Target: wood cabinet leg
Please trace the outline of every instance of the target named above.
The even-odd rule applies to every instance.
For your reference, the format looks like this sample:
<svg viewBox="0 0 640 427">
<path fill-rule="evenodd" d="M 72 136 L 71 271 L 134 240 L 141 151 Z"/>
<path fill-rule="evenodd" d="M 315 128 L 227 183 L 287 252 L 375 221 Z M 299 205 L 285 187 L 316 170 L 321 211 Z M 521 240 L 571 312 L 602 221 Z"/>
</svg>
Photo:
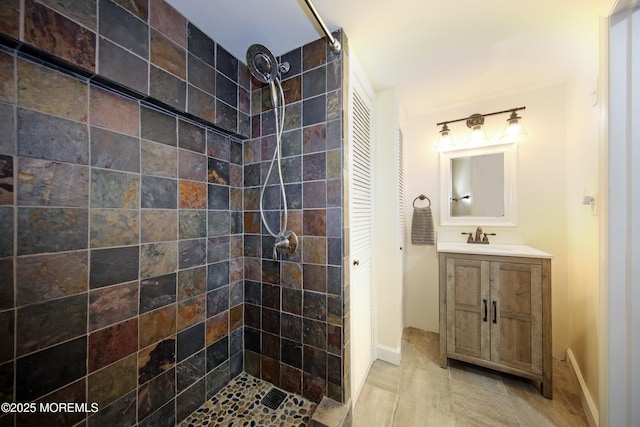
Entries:
<svg viewBox="0 0 640 427">
<path fill-rule="evenodd" d="M 549 377 L 549 379 L 545 379 L 541 384 L 541 391 L 543 396 L 548 399 L 552 399 L 553 397 L 553 386 L 552 381 Z"/>
</svg>

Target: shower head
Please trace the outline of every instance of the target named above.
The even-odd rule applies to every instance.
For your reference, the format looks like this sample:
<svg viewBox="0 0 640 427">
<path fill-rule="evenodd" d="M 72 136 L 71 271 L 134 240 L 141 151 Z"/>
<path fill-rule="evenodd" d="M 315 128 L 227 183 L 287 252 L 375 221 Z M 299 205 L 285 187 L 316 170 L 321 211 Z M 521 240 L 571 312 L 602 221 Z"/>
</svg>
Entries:
<svg viewBox="0 0 640 427">
<path fill-rule="evenodd" d="M 246 55 L 247 64 L 253 76 L 262 83 L 269 83 L 275 80 L 278 75 L 279 67 L 277 62 L 274 56 L 269 49 L 262 45 L 258 44 L 253 44 L 248 49 Z"/>
</svg>

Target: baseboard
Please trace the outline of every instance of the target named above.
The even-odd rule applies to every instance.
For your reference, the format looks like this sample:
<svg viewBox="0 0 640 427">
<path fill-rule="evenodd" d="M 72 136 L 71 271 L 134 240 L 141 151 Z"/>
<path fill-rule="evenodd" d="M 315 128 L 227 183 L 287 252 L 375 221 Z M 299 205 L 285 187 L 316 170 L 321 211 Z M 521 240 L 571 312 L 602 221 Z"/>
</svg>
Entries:
<svg viewBox="0 0 640 427">
<path fill-rule="evenodd" d="M 586 415 L 590 427 L 599 427 L 599 415 L 598 410 L 587 387 L 579 367 L 571 350 L 572 349 L 567 349 L 567 357 L 570 369 L 573 375 L 578 381 L 581 393 L 580 394 L 582 405 Z"/>
<path fill-rule="evenodd" d="M 394 348 L 387 346 L 379 344 L 376 350 L 376 355 L 377 359 L 396 365 L 400 365 L 401 359 L 401 354 L 400 347 Z"/>
</svg>

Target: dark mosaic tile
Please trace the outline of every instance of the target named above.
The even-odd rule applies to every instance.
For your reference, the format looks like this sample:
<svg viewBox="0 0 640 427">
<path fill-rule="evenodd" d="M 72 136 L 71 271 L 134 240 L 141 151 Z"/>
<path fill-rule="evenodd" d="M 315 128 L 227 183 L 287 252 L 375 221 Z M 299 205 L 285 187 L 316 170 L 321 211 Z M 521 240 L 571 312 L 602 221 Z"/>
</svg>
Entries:
<svg viewBox="0 0 640 427">
<path fill-rule="evenodd" d="M 207 180 L 207 160 L 206 156 L 191 151 L 180 149 L 178 152 L 178 178 L 202 182 Z"/>
<path fill-rule="evenodd" d="M 12 309 L 7 311 L 0 312 L 0 364 L 14 358 L 14 343 L 15 337 L 14 333 L 15 317 L 15 313 Z M 0 395 L 2 395 L 1 391 Z"/>
<path fill-rule="evenodd" d="M 282 85 L 285 96 L 285 101 L 288 105 L 293 102 L 297 102 L 301 100 L 303 92 L 302 84 L 302 80 L 300 76 L 295 76 L 295 77 L 285 80 Z"/>
<path fill-rule="evenodd" d="M 206 372 L 206 364 L 205 351 L 199 351 L 199 352 L 178 364 L 176 368 L 177 382 L 177 391 L 180 393 L 205 376 Z"/>
<path fill-rule="evenodd" d="M 280 286 L 265 284 L 262 287 L 262 307 L 278 310 L 280 309 Z"/>
<path fill-rule="evenodd" d="M 298 343 L 302 343 L 303 339 L 303 328 L 302 317 L 298 316 L 291 315 L 286 313 L 281 313 L 281 317 L 282 337 L 290 339 Z"/>
<path fill-rule="evenodd" d="M 280 284 L 280 274 L 279 263 L 275 262 L 271 260 L 262 260 L 262 281 L 265 283 Z"/>
<path fill-rule="evenodd" d="M 300 128 L 302 125 L 303 120 L 302 113 L 302 101 L 297 103 L 287 105 L 286 110 L 286 115 L 284 125 L 284 131 L 289 131 Z"/>
<path fill-rule="evenodd" d="M 326 39 L 322 38 L 317 40 L 303 46 L 302 49 L 302 59 L 303 71 L 306 71 L 324 64 L 327 62 L 327 46 Z"/>
<path fill-rule="evenodd" d="M 244 245 L 243 252 L 244 256 L 257 258 L 261 257 L 261 236 L 257 235 L 251 235 L 245 234 L 244 239 Z M 245 233 L 250 232 L 245 225 Z M 257 232 L 258 228 L 253 229 Z M 253 216 L 255 219 L 255 214 Z"/>
<path fill-rule="evenodd" d="M 342 289 L 342 271 L 341 267 L 335 267 L 327 266 L 327 293 L 335 295 L 340 296 Z"/>
<path fill-rule="evenodd" d="M 262 297 L 262 287 L 259 282 L 255 282 L 248 280 L 244 280 L 244 286 L 245 302 L 257 305 L 261 305 Z"/>
<path fill-rule="evenodd" d="M 215 45 L 213 41 L 195 26 L 191 23 L 188 23 L 187 33 L 188 39 L 188 51 L 213 67 L 215 67 L 215 53 L 214 51 Z"/>
<path fill-rule="evenodd" d="M 327 121 L 336 120 L 341 119 L 343 110 L 342 101 L 342 91 L 336 91 L 327 94 Z"/>
<path fill-rule="evenodd" d="M 20 0 L 9 0 L 4 3 L 3 7 L 0 11 L 0 32 L 6 34 L 16 40 L 20 39 Z"/>
<path fill-rule="evenodd" d="M 227 336 L 229 331 L 229 311 L 225 311 L 207 319 L 206 324 L 205 341 L 207 346 L 212 344 L 222 338 Z"/>
<path fill-rule="evenodd" d="M 238 84 L 246 90 L 251 91 L 251 74 L 248 67 L 242 62 L 238 61 Z"/>
<path fill-rule="evenodd" d="M 176 331 L 176 304 L 171 304 L 160 309 L 156 310 L 140 315 L 139 320 L 139 348 L 145 348 L 157 342 L 175 335 Z"/>
<path fill-rule="evenodd" d="M 326 210 L 327 214 L 326 216 L 327 220 L 326 229 L 326 233 L 328 237 L 333 237 L 340 238 L 342 235 L 342 218 L 343 214 L 342 209 L 338 208 L 332 208 Z"/>
<path fill-rule="evenodd" d="M 261 161 L 261 139 L 255 139 L 249 140 L 244 142 L 243 147 L 243 152 L 245 166 L 246 165 L 254 163 L 257 163 Z"/>
<path fill-rule="evenodd" d="M 99 48 L 98 69 L 100 76 L 104 77 L 142 94 L 148 94 L 148 63 L 140 57 L 102 37 L 99 37 Z"/>
<path fill-rule="evenodd" d="M 305 154 L 309 153 L 322 151 L 326 151 L 327 147 L 327 129 L 325 123 L 315 125 L 304 128 L 303 133 L 303 151 Z"/>
<path fill-rule="evenodd" d="M 243 352 L 238 352 L 230 357 L 229 362 L 230 378 L 234 378 L 244 372 L 244 356 Z"/>
<path fill-rule="evenodd" d="M 245 351 L 244 355 L 245 365 L 245 371 L 249 374 L 256 377 L 260 377 L 260 369 L 261 359 L 259 354 L 255 352 L 251 351 Z"/>
<path fill-rule="evenodd" d="M 87 382 L 87 396 L 89 401 L 98 403 L 100 408 L 102 408 L 135 390 L 137 385 L 137 356 L 134 354 L 89 375 Z"/>
<path fill-rule="evenodd" d="M 140 283 L 140 307 L 139 311 L 141 314 L 176 302 L 176 297 L 177 287 L 176 283 L 177 275 L 174 273 L 166 275 L 143 280 Z"/>
<path fill-rule="evenodd" d="M 207 261 L 207 243 L 206 239 L 197 239 L 193 240 L 180 241 L 178 245 L 179 257 L 178 265 L 180 269 L 190 268 L 195 266 L 204 265 Z"/>
<path fill-rule="evenodd" d="M 178 271 L 178 301 L 182 301 L 202 294 L 206 291 L 206 267 L 198 267 L 193 269 Z"/>
<path fill-rule="evenodd" d="M 200 126 L 180 119 L 178 121 L 178 147 L 199 153 L 204 153 L 206 148 L 206 129 Z"/>
<path fill-rule="evenodd" d="M 3 401 L 11 401 L 14 397 L 14 362 L 8 362 L 10 363 L 0 364 L 0 399 L 3 399 Z M 0 417 L 0 422 L 9 421 L 9 419 Z M 1 424 L 4 425 L 13 426 L 12 422 L 7 424 Z"/>
<path fill-rule="evenodd" d="M 11 155 L 15 154 L 16 148 L 16 136 L 14 112 L 14 106 L 0 103 L 0 154 L 6 154 Z M 2 93 L 3 91 L 3 83 L 0 83 L 0 101 L 3 97 Z M 0 60 L 0 82 L 2 78 L 2 63 Z"/>
<path fill-rule="evenodd" d="M 254 164 L 244 165 L 244 187 L 255 187 L 260 185 L 261 181 L 261 165 L 258 163 Z M 251 192 L 249 197 L 245 192 L 245 209 L 254 208 L 251 204 L 247 208 L 247 200 L 250 196 L 250 200 L 255 200 L 255 204 L 257 204 L 257 198 L 254 198 Z"/>
<path fill-rule="evenodd" d="M 334 179 L 332 180 L 327 180 L 326 184 L 327 186 L 327 207 L 340 207 L 343 205 L 342 200 L 343 191 L 342 188 L 342 179 Z"/>
<path fill-rule="evenodd" d="M 307 345 L 304 345 L 303 350 L 303 368 L 304 372 L 320 378 L 326 378 L 326 368 L 327 370 L 326 359 L 327 355 L 325 351 L 311 347 Z"/>
<path fill-rule="evenodd" d="M 233 234 L 237 235 L 243 233 L 243 222 L 244 216 L 243 218 L 243 213 L 238 211 L 239 212 L 231 212 L 231 218 L 230 230 L 231 234 Z"/>
<path fill-rule="evenodd" d="M 96 127 L 91 127 L 91 140 L 90 144 L 91 150 L 91 165 L 99 168 L 112 169 L 133 172 L 139 172 L 140 168 L 140 144 L 138 139 L 123 134 L 112 132 Z"/>
<path fill-rule="evenodd" d="M 328 352 L 333 354 L 340 355 L 342 350 L 342 345 L 341 347 L 342 339 L 342 327 L 337 325 L 327 324 L 327 348 Z"/>
<path fill-rule="evenodd" d="M 189 71 L 189 75 L 188 79 L 189 83 L 206 92 L 211 95 L 215 95 L 216 91 L 216 70 L 210 65 L 196 57 L 190 54 L 189 53 L 188 63 Z"/>
<path fill-rule="evenodd" d="M 186 52 L 183 48 L 175 44 L 169 39 L 151 28 L 150 39 L 150 59 L 153 64 L 178 77 L 183 80 L 186 80 L 187 73 Z"/>
<path fill-rule="evenodd" d="M 141 189 L 142 196 L 141 201 L 141 207 L 144 208 L 169 209 L 177 209 L 177 180 L 171 179 L 148 176 L 142 176 Z"/>
<path fill-rule="evenodd" d="M 177 169 L 178 169 L 176 148 L 159 143 L 142 140 L 141 145 L 141 170 L 143 174 L 168 177 L 173 178 L 177 177 Z"/>
<path fill-rule="evenodd" d="M 213 158 L 208 158 L 208 182 L 215 184 L 229 185 L 229 162 Z"/>
<path fill-rule="evenodd" d="M 200 323 L 179 333 L 177 337 L 177 361 L 181 362 L 195 354 L 204 348 L 205 328 L 204 323 Z M 178 366 L 178 375 L 180 375 L 181 370 Z"/>
<path fill-rule="evenodd" d="M 183 180 L 179 180 L 179 209 L 203 209 L 207 208 L 207 184 L 203 182 L 199 182 Z"/>
<path fill-rule="evenodd" d="M 61 209 L 57 208 L 18 208 L 18 255 L 24 255 L 51 252 L 69 251 L 80 249 L 86 249 L 87 243 L 86 238 L 88 231 L 88 210 L 76 208 Z"/>
<path fill-rule="evenodd" d="M 136 421 L 136 392 L 130 392 L 109 405 L 105 407 L 101 407 L 99 412 L 89 417 L 86 424 L 90 427 L 96 427 L 121 424 L 122 425 L 134 425 Z"/>
<path fill-rule="evenodd" d="M 18 359 L 16 363 L 16 400 L 23 402 L 33 401 L 37 398 L 86 375 L 87 337 L 83 336 L 64 343 L 29 355 Z"/>
<path fill-rule="evenodd" d="M 206 211 L 200 210 L 181 210 L 179 212 L 179 232 L 178 234 L 180 239 L 189 239 L 193 238 L 206 237 L 207 233 L 207 215 Z"/>
<path fill-rule="evenodd" d="M 326 236 L 326 209 L 308 209 L 303 211 L 303 235 L 308 236 Z"/>
<path fill-rule="evenodd" d="M 129 135 L 139 136 L 140 118 L 140 108 L 138 102 L 104 89 L 92 85 L 90 88 L 90 123 L 96 126 Z"/>
<path fill-rule="evenodd" d="M 286 312 L 298 315 L 302 315 L 302 291 L 296 289 L 282 288 L 282 310 Z"/>
<path fill-rule="evenodd" d="M 232 133 L 237 133 L 237 125 L 238 111 L 234 107 L 227 104 L 216 99 L 216 104 L 215 119 L 214 124 L 218 126 L 223 129 Z"/>
<path fill-rule="evenodd" d="M 145 22 L 109 0 L 99 0 L 99 34 L 105 37 L 125 48 L 132 51 L 143 58 L 148 60 L 149 54 L 149 29 Z"/>
<path fill-rule="evenodd" d="M 96 4 L 93 2 L 83 2 L 79 3 L 73 0 L 40 0 L 40 3 L 46 5 L 57 12 L 73 20 L 94 31 L 96 30 Z"/>
<path fill-rule="evenodd" d="M 242 137 L 246 138 L 251 136 L 251 117 L 247 114 L 242 111 L 243 106 L 240 104 L 241 111 L 238 111 L 237 118 L 237 134 L 242 136 Z M 241 98 L 239 102 L 243 102 L 245 101 Z M 241 162 L 237 162 L 238 164 Z"/>
<path fill-rule="evenodd" d="M 288 78 L 298 75 L 302 72 L 302 47 L 299 47 L 288 52 L 281 56 L 281 62 L 288 62 L 290 66 L 289 72 L 283 77 Z"/>
<path fill-rule="evenodd" d="M 81 412 L 71 412 L 37 411 L 34 413 L 20 413 L 16 414 L 16 425 L 28 427 L 46 425 L 75 425 L 83 420 L 86 415 Z M 85 381 L 81 379 L 70 384 L 34 402 L 38 405 L 56 402 L 81 402 L 86 400 L 86 390 Z"/>
<path fill-rule="evenodd" d="M 303 195 L 302 206 L 307 209 L 314 208 L 325 208 L 327 204 L 327 184 L 325 180 L 318 181 L 304 182 L 302 185 L 302 191 Z M 311 225 L 312 229 L 315 226 Z"/>
<path fill-rule="evenodd" d="M 208 236 L 210 237 L 226 235 L 230 234 L 230 212 L 226 211 L 209 211 L 207 222 L 208 222 Z"/>
<path fill-rule="evenodd" d="M 152 65 L 150 67 L 150 95 L 154 98 L 172 107 L 181 111 L 186 111 L 186 99 L 187 87 L 186 82 Z"/>
<path fill-rule="evenodd" d="M 138 208 L 140 204 L 139 194 L 140 190 L 140 183 L 138 175 L 113 171 L 96 169 L 92 169 L 91 184 L 91 207 L 98 208 Z"/>
<path fill-rule="evenodd" d="M 338 266 L 342 265 L 342 255 L 343 257 L 342 248 L 342 239 L 338 238 L 331 238 L 327 240 L 327 264 L 332 265 Z"/>
<path fill-rule="evenodd" d="M 14 205 L 14 173 L 13 156 L 0 155 L 0 205 Z"/>
<path fill-rule="evenodd" d="M 325 321 L 327 316 L 327 308 L 326 295 L 324 294 L 313 292 L 308 291 L 304 291 L 303 300 L 303 309 L 304 317 L 307 318 Z"/>
<path fill-rule="evenodd" d="M 89 345 L 88 366 L 89 372 L 93 372 L 137 352 L 138 346 L 138 319 L 134 318 L 129 320 L 94 332 L 89 335 Z"/>
<path fill-rule="evenodd" d="M 88 167 L 36 159 L 22 158 L 19 163 L 18 176 L 18 204 L 25 206 L 33 205 L 44 206 L 87 207 L 89 199 L 89 171 Z M 2 177 L 8 168 L 4 167 L 0 172 L 0 183 L 6 180 Z M 0 167 L 3 163 L 4 156 L 0 156 Z"/>
<path fill-rule="evenodd" d="M 18 154 L 21 156 L 88 165 L 89 153 L 88 134 L 86 125 L 79 123 L 28 110 L 18 109 Z"/>
<path fill-rule="evenodd" d="M 132 245 L 138 243 L 140 234 L 139 214 L 137 210 L 109 209 L 91 209 L 90 244 L 91 248 L 114 246 L 121 246 Z"/>
<path fill-rule="evenodd" d="M 255 329 L 246 327 L 245 330 L 244 345 L 246 350 L 253 352 L 260 353 L 261 349 L 261 335 L 259 331 Z"/>
<path fill-rule="evenodd" d="M 138 369 L 139 375 L 138 382 L 141 385 L 174 367 L 175 363 L 176 343 L 175 338 L 161 341 L 149 347 L 142 350 L 138 353 Z"/>
<path fill-rule="evenodd" d="M 224 286 L 224 287 L 216 289 L 207 293 L 207 318 L 212 317 L 223 312 L 224 311 L 229 309 L 229 286 Z"/>
<path fill-rule="evenodd" d="M 142 210 L 140 214 L 141 243 L 158 242 L 176 240 L 177 234 L 178 212 L 174 210 L 160 210 L 151 209 L 147 210 Z"/>
<path fill-rule="evenodd" d="M 303 180 L 305 181 L 322 180 L 326 178 L 326 153 L 322 152 L 318 153 L 310 154 L 303 156 Z"/>
<path fill-rule="evenodd" d="M 238 90 L 237 84 L 231 80 L 220 73 L 216 73 L 216 84 L 215 82 L 216 89 L 215 96 L 227 104 L 232 107 L 237 108 Z"/>
<path fill-rule="evenodd" d="M 33 1 L 27 1 L 25 5 L 24 40 L 31 45 L 90 71 L 95 71 L 95 59 L 96 37 L 95 33 L 81 26 L 50 9 Z"/>
<path fill-rule="evenodd" d="M 230 255 L 230 240 L 229 236 L 221 236 L 219 237 L 209 238 L 207 248 L 207 263 L 217 263 L 228 260 Z M 223 272 L 228 280 L 229 279 L 229 275 L 228 271 Z"/>
<path fill-rule="evenodd" d="M 177 271 L 177 265 L 178 247 L 177 242 L 154 243 L 140 246 L 140 278 L 146 278 L 160 276 Z"/>
<path fill-rule="evenodd" d="M 77 337 L 86 333 L 87 307 L 87 294 L 81 294 L 64 298 L 26 306 L 19 309 L 17 313 L 17 333 L 20 338 L 17 343 L 16 354 L 20 356 Z"/>
<path fill-rule="evenodd" d="M 251 133 L 250 137 L 252 138 L 256 138 L 261 136 L 261 116 L 258 114 L 251 116 Z M 254 95 L 260 92 L 259 91 L 256 91 L 252 94 L 252 106 L 257 104 L 254 100 L 258 97 L 253 96 Z"/>
<path fill-rule="evenodd" d="M 277 387 L 279 387 L 279 383 L 280 373 L 279 369 L 280 367 L 279 363 L 276 359 L 263 355 L 262 358 L 262 379 L 268 382 L 273 384 Z"/>
<path fill-rule="evenodd" d="M 207 374 L 206 379 L 207 398 L 210 399 L 217 393 L 225 386 L 229 383 L 230 379 L 230 366 L 228 361 L 225 361 L 216 368 Z"/>
<path fill-rule="evenodd" d="M 302 164 L 302 160 L 300 156 L 286 158 L 281 161 L 282 167 L 283 182 L 288 183 L 298 183 L 302 181 L 302 172 L 301 174 L 302 169 L 301 164 Z"/>
<path fill-rule="evenodd" d="M 280 311 L 268 309 L 263 307 L 262 310 L 262 327 L 263 331 L 269 332 L 273 334 L 280 334 Z M 264 350 L 264 341 L 263 343 L 263 352 Z"/>
<path fill-rule="evenodd" d="M 238 86 L 238 107 L 239 111 L 243 113 L 249 120 L 250 107 L 251 97 L 248 91 L 242 87 Z M 247 122 L 247 126 L 251 126 L 249 122 Z"/>
<path fill-rule="evenodd" d="M 18 257 L 17 262 L 17 278 L 16 282 L 17 296 L 17 305 L 20 306 L 76 294 L 88 291 L 88 255 L 86 251 L 23 257 Z"/>
<path fill-rule="evenodd" d="M 227 261 L 207 265 L 207 288 L 209 291 L 220 288 L 220 287 L 229 285 L 229 262 Z"/>
<path fill-rule="evenodd" d="M 13 259 L 0 259 L 0 310 L 8 309 L 14 307 L 14 276 Z"/>
<path fill-rule="evenodd" d="M 156 377 L 138 388 L 138 419 L 143 420 L 152 414 L 174 398 L 176 386 L 175 379 L 175 369 L 173 368 Z M 162 412 L 160 418 L 170 419 L 172 426 L 176 420 L 172 420 L 175 408 L 172 404 L 168 409 L 166 414 Z"/>
<path fill-rule="evenodd" d="M 305 318 L 303 320 L 303 341 L 305 345 L 309 345 L 319 349 L 326 350 L 326 328 L 327 326 L 325 322 L 317 321 Z"/>
<path fill-rule="evenodd" d="M 343 72 L 342 65 L 342 61 L 332 61 L 327 64 L 327 90 L 328 92 L 336 90 L 341 89 L 342 85 Z"/>
<path fill-rule="evenodd" d="M 331 150 L 326 153 L 327 170 L 326 173 L 328 179 L 340 179 L 342 175 L 343 171 L 342 162 L 342 151 L 338 149 L 339 150 Z"/>
<path fill-rule="evenodd" d="M 335 149 L 342 148 L 342 120 L 334 120 L 327 123 L 327 149 Z"/>
<path fill-rule="evenodd" d="M 304 126 L 308 126 L 326 121 L 327 114 L 326 109 L 326 95 L 321 95 L 316 97 L 307 99 L 303 101 L 303 113 L 302 120 Z"/>
<path fill-rule="evenodd" d="M 206 314 L 206 298 L 204 294 L 190 299 L 183 300 L 178 302 L 178 316 L 177 323 L 178 331 L 181 331 L 192 326 L 204 321 Z"/>
<path fill-rule="evenodd" d="M 237 83 L 238 79 L 238 65 L 239 61 L 232 55 L 221 46 L 216 44 L 216 68 L 225 75 L 233 81 Z"/>
<path fill-rule="evenodd" d="M 326 275 L 326 271 L 327 267 L 323 265 L 305 264 L 303 266 L 303 286 L 304 290 L 307 290 L 319 292 L 326 293 L 327 289 Z"/>
<path fill-rule="evenodd" d="M 292 341 L 286 339 L 282 339 L 282 362 L 295 368 L 302 369 L 302 344 Z"/>
<path fill-rule="evenodd" d="M 213 210 L 229 210 L 230 205 L 229 202 L 229 187 L 225 186 L 217 185 L 209 185 L 208 198 L 207 208 Z"/>
<path fill-rule="evenodd" d="M 244 329 L 240 328 L 233 331 L 229 334 L 229 351 L 232 356 L 237 353 L 242 352 L 243 348 L 244 336 Z"/>
<path fill-rule="evenodd" d="M 111 286 L 94 290 L 89 293 L 89 330 L 91 331 L 105 327 L 128 319 L 138 314 L 139 288 L 138 282 L 131 282 L 113 286 Z"/>
<path fill-rule="evenodd" d="M 215 99 L 213 95 L 208 94 L 192 85 L 188 85 L 188 102 L 186 111 L 191 114 L 206 120 L 212 124 L 215 120 Z"/>
<path fill-rule="evenodd" d="M 137 246 L 119 248 L 92 250 L 90 258 L 90 278 L 89 282 L 91 290 L 109 285 L 133 281 L 138 279 L 139 257 L 139 248 Z"/>
<path fill-rule="evenodd" d="M 148 0 L 112 0 L 142 20 L 146 22 L 148 19 L 149 9 L 149 5 Z"/>
<path fill-rule="evenodd" d="M 140 111 L 141 129 L 141 137 L 148 140 L 161 143 L 172 146 L 177 146 L 177 125 L 176 116 L 167 114 L 154 109 L 142 106 Z"/>
<path fill-rule="evenodd" d="M 225 337 L 207 347 L 206 349 L 207 369 L 207 373 L 213 370 L 219 366 L 229 358 L 228 347 L 228 337 Z"/>
<path fill-rule="evenodd" d="M 325 66 L 322 66 L 306 72 L 302 75 L 303 98 L 305 99 L 313 97 L 322 94 L 326 92 L 326 85 L 327 71 Z"/>
<path fill-rule="evenodd" d="M 205 403 L 206 399 L 206 380 L 203 378 L 183 393 L 177 396 L 176 401 L 176 419 L 180 421 L 188 417 L 192 412 L 196 411 L 199 407 Z"/>
<path fill-rule="evenodd" d="M 171 39 L 180 46 L 186 48 L 187 44 L 187 20 L 167 2 L 153 2 L 149 15 L 149 22 L 152 27 Z"/>
<path fill-rule="evenodd" d="M 302 372 L 298 369 L 292 367 L 285 364 L 281 364 L 280 369 L 280 383 L 282 388 L 290 393 L 294 393 L 300 395 L 302 394 Z"/>
</svg>

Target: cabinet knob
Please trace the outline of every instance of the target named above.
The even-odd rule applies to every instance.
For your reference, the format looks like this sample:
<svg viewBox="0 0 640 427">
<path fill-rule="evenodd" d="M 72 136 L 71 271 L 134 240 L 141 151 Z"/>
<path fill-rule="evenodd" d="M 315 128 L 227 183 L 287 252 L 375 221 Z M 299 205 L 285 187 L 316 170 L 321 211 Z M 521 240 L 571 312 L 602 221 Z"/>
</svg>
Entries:
<svg viewBox="0 0 640 427">
<path fill-rule="evenodd" d="M 354 260 L 353 263 L 354 266 L 358 266 L 360 263 L 360 261 L 358 260 Z"/>
</svg>

